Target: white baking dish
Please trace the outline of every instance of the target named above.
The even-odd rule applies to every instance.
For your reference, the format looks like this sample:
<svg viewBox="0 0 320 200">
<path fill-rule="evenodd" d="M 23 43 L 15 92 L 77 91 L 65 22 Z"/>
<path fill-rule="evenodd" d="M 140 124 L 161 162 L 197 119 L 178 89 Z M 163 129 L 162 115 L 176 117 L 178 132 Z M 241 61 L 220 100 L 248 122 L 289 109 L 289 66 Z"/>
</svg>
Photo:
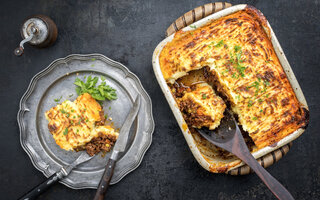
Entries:
<svg viewBox="0 0 320 200">
<path fill-rule="evenodd" d="M 217 166 L 225 165 L 228 166 L 228 171 L 244 164 L 241 161 L 236 159 L 224 159 L 214 155 L 210 156 L 201 153 L 204 147 L 197 142 L 199 138 L 193 136 L 187 126 L 173 96 L 172 95 L 168 86 L 163 76 L 160 68 L 159 59 L 160 53 L 163 47 L 174 38 L 174 34 L 161 41 L 158 45 L 155 50 L 153 54 L 153 67 L 155 75 L 160 86 L 181 129 L 182 132 L 189 146 L 192 153 L 201 166 L 209 171 L 216 172 L 220 172 L 211 170 Z M 307 103 L 299 85 L 292 70 L 274 33 L 269 23 L 267 21 L 267 27 L 264 28 L 269 30 L 271 40 L 274 49 L 286 74 L 297 97 L 301 104 L 308 110 Z M 289 143 L 294 140 L 298 137 L 305 131 L 301 128 L 279 141 L 275 146 L 269 146 L 256 151 L 252 154 L 256 158 L 261 157 L 279 148 L 284 145 Z M 248 6 L 245 4 L 241 4 L 223 10 L 208 16 L 194 23 L 195 27 L 200 27 L 204 25 L 210 21 L 233 13 L 242 10 Z M 191 30 L 191 27 L 186 27 L 181 30 L 186 31 Z M 220 171 L 223 172 L 223 169 Z"/>
</svg>

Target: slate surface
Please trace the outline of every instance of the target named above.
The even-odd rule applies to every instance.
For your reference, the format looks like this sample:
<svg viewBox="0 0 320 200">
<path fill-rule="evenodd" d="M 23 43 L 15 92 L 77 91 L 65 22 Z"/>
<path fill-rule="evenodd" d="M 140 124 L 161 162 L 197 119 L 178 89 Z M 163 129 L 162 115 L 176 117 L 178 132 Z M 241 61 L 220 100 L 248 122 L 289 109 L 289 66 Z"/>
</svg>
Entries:
<svg viewBox="0 0 320 200">
<path fill-rule="evenodd" d="M 1 38 L 0 53 L 1 62 L 0 73 L 0 108 L 1 112 L 0 135 L 0 187 L 1 199 L 15 199 L 45 179 L 43 175 L 33 167 L 29 158 L 20 146 L 18 126 L 16 120 L 19 101 L 34 74 L 48 66 L 51 61 L 74 53 L 101 53 L 124 64 L 141 79 L 143 85 L 152 98 L 154 115 L 156 126 L 152 144 L 139 168 L 108 190 L 108 199 L 258 199 L 273 199 L 272 195 L 255 175 L 242 176 L 216 175 L 206 171 L 196 162 L 188 148 L 153 74 L 151 59 L 154 48 L 164 37 L 164 32 L 171 22 L 185 12 L 211 1 L 197 0 L 180 1 L 176 0 L 124 1 L 120 0 L 98 1 L 88 1 L 82 0 L 74 1 L 42 0 L 35 1 L 11 0 L 0 2 L 0 34 Z M 319 20 L 320 16 L 320 0 L 312 0 L 232 1 L 231 4 L 248 3 L 255 6 L 265 14 L 274 30 L 283 48 L 307 99 L 311 113 L 310 124 L 304 135 L 295 141 L 292 149 L 280 162 L 268 168 L 269 172 L 279 179 L 297 199 L 320 199 L 320 139 L 318 132 L 320 124 L 315 121 L 320 118 L 320 66 L 320 34 Z M 25 17 L 38 13 L 45 14 L 53 18 L 59 29 L 58 39 L 54 46 L 46 49 L 36 49 L 27 45 L 24 56 L 18 58 L 13 55 L 13 50 L 20 41 L 19 27 Z M 94 196 L 95 190 L 72 190 L 58 183 L 38 199 L 90 199 Z"/>
</svg>

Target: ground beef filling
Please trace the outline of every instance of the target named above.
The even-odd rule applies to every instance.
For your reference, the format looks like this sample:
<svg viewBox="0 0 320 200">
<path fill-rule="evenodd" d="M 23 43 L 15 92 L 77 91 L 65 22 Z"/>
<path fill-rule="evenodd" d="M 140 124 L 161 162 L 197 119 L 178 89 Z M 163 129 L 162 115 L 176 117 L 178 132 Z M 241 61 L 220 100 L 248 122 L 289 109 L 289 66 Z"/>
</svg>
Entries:
<svg viewBox="0 0 320 200">
<path fill-rule="evenodd" d="M 102 151 L 103 152 L 109 152 L 111 148 L 114 144 L 115 143 L 117 138 L 114 136 L 110 136 L 100 133 L 99 132 L 98 137 L 97 137 L 93 139 L 88 143 L 86 144 L 85 148 L 87 152 L 90 156 L 97 154 Z"/>
<path fill-rule="evenodd" d="M 201 114 L 199 114 L 199 109 L 203 109 L 197 104 L 195 104 L 192 100 L 188 99 L 185 101 L 181 101 L 179 104 L 180 111 L 182 112 L 183 116 L 187 123 L 195 127 L 201 128 L 203 125 L 209 122 L 213 121 L 212 117 L 207 115 Z"/>
<path fill-rule="evenodd" d="M 175 82 L 173 85 L 169 85 L 171 89 L 172 93 L 173 94 L 175 98 L 182 98 L 185 93 L 188 92 L 192 91 L 191 87 L 187 86 L 186 86 L 182 83 Z"/>
</svg>

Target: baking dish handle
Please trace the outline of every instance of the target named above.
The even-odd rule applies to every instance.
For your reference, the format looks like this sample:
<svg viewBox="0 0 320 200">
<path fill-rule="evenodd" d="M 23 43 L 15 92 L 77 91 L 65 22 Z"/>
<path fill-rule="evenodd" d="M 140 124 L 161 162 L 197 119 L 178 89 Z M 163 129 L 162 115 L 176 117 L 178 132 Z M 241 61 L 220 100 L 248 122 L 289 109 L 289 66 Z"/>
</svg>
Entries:
<svg viewBox="0 0 320 200">
<path fill-rule="evenodd" d="M 202 6 L 200 6 L 188 12 L 181 16 L 172 23 L 168 28 L 166 32 L 167 37 L 181 29 L 205 17 L 219 11 L 232 6 L 232 4 L 224 2 L 218 2 L 214 3 L 209 3 Z"/>
</svg>

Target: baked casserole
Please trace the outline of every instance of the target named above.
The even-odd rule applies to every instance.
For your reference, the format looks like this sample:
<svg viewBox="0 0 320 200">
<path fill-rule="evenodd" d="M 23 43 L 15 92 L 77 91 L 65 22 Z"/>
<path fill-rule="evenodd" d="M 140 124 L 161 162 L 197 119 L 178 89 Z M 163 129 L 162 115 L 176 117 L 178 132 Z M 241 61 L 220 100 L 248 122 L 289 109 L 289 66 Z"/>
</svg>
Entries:
<svg viewBox="0 0 320 200">
<path fill-rule="evenodd" d="M 118 132 L 111 126 L 105 124 L 105 120 L 104 113 L 100 104 L 88 93 L 85 93 L 77 97 L 78 98 L 73 102 L 67 100 L 51 109 L 44 114 L 49 122 L 48 127 L 50 132 L 58 145 L 63 149 L 68 151 L 73 150 L 77 151 L 82 150 L 86 150 L 91 156 L 102 151 L 108 152 L 114 144 L 118 136 Z"/>
<path fill-rule="evenodd" d="M 276 54 L 270 39 L 270 30 L 266 29 L 267 25 L 266 19 L 259 11 L 252 7 L 246 7 L 244 9 L 212 21 L 194 30 L 186 31 L 178 31 L 170 42 L 165 45 L 160 53 L 159 60 L 161 72 L 169 87 L 190 130 L 194 132 L 193 127 L 208 126 L 207 121 L 197 121 L 197 125 L 191 124 L 193 118 L 200 119 L 194 114 L 188 114 L 186 105 L 180 106 L 187 94 L 200 84 L 210 85 L 214 90 L 211 94 L 213 98 L 221 98 L 225 102 L 220 105 L 228 105 L 236 116 L 248 144 L 253 142 L 254 146 L 249 148 L 254 151 L 273 145 L 300 128 L 304 128 L 308 122 L 308 112 L 299 102 Z M 211 106 L 209 111 L 212 115 L 210 119 L 215 119 L 216 126 L 220 123 L 223 106 Z M 214 169 L 213 171 L 219 171 L 228 170 L 228 166 L 221 170 Z"/>
</svg>

